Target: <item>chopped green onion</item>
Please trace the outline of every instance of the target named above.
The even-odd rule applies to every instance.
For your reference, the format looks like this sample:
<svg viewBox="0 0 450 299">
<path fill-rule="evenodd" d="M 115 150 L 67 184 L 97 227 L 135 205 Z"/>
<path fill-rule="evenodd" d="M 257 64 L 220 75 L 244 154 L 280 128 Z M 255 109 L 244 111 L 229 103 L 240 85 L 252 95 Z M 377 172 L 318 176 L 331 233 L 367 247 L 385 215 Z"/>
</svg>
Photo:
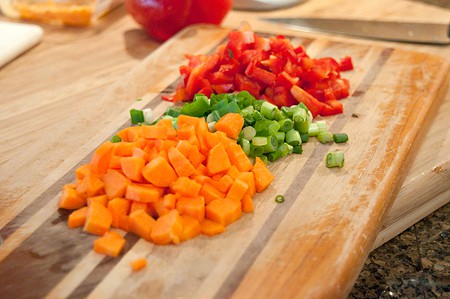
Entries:
<svg viewBox="0 0 450 299">
<path fill-rule="evenodd" d="M 292 118 L 293 114 L 293 110 L 289 107 L 284 106 L 282 107 L 281 108 L 281 112 L 282 112 L 287 116 L 285 117 Z"/>
<path fill-rule="evenodd" d="M 234 58 L 233 52 L 229 49 L 227 49 L 228 53 L 230 58 Z"/>
<path fill-rule="evenodd" d="M 252 144 L 250 146 L 250 157 L 255 157 L 263 155 L 264 151 L 264 146 L 256 146 Z"/>
<path fill-rule="evenodd" d="M 149 123 L 149 124 L 154 122 L 155 121 L 152 109 L 150 108 L 145 108 L 147 109 L 143 109 L 144 121 L 144 122 Z"/>
<path fill-rule="evenodd" d="M 213 110 L 211 114 L 216 122 L 217 121 L 219 120 L 221 116 L 218 110 Z"/>
<path fill-rule="evenodd" d="M 250 141 L 244 138 L 242 138 L 239 143 L 240 143 L 241 146 L 245 154 L 248 156 L 250 155 L 251 147 Z"/>
<path fill-rule="evenodd" d="M 145 121 L 144 118 L 144 114 L 142 110 L 132 109 L 130 110 L 131 122 L 133 124 L 137 124 L 141 123 Z"/>
<path fill-rule="evenodd" d="M 268 142 L 268 141 L 267 137 L 259 136 L 255 136 L 252 140 L 252 145 L 257 146 L 265 146 Z"/>
<path fill-rule="evenodd" d="M 294 123 L 294 129 L 295 129 L 301 133 L 308 133 L 309 127 L 310 127 L 310 123 L 307 121 L 300 123 Z"/>
<path fill-rule="evenodd" d="M 277 139 L 278 143 L 279 146 L 281 144 L 284 143 L 286 133 L 284 132 L 279 132 L 281 131 L 275 133 L 275 138 Z"/>
<path fill-rule="evenodd" d="M 111 138 L 111 142 L 114 143 L 122 142 L 122 140 L 120 136 L 116 135 L 115 135 Z"/>
<path fill-rule="evenodd" d="M 181 108 L 181 113 L 187 115 L 196 117 L 200 117 L 204 115 L 210 109 L 209 100 L 205 95 L 201 94 L 195 94 L 194 98 L 192 103 L 186 104 Z"/>
<path fill-rule="evenodd" d="M 335 167 L 343 167 L 345 158 L 344 157 L 344 153 L 341 151 L 335 151 L 333 152 L 329 152 L 326 156 L 326 167 L 330 168 Z"/>
<path fill-rule="evenodd" d="M 282 195 L 278 195 L 275 197 L 275 201 L 278 203 L 283 203 L 285 201 L 285 197 Z"/>
<path fill-rule="evenodd" d="M 266 166 L 268 162 L 268 158 L 264 155 L 262 155 L 258 157 L 263 161 L 263 162 Z"/>
<path fill-rule="evenodd" d="M 254 127 L 250 126 L 247 126 L 243 128 L 241 132 L 243 133 L 243 138 L 248 140 L 250 141 L 255 137 L 256 133 L 256 131 Z"/>
<path fill-rule="evenodd" d="M 327 132 L 328 130 L 327 125 L 325 120 L 319 120 L 317 121 L 316 122 L 316 123 L 318 127 L 319 132 Z"/>
<path fill-rule="evenodd" d="M 295 145 L 300 145 L 302 142 L 300 135 L 300 134 L 297 130 L 293 129 L 287 132 L 286 133 L 286 137 L 285 139 L 287 144 L 294 146 Z"/>
<path fill-rule="evenodd" d="M 206 122 L 209 122 L 207 123 L 214 121 L 215 121 L 214 115 L 211 113 L 209 113 L 206 118 Z"/>
<path fill-rule="evenodd" d="M 270 122 L 269 121 L 267 128 L 268 126 L 268 131 L 269 135 L 274 135 L 278 132 L 280 128 L 280 124 L 275 120 L 274 120 Z"/>
<path fill-rule="evenodd" d="M 308 134 L 310 137 L 313 136 L 317 136 L 319 132 L 319 128 L 317 124 L 318 123 L 312 123 L 309 125 Z"/>
<path fill-rule="evenodd" d="M 252 113 L 253 118 L 255 121 L 262 120 L 263 120 L 263 118 L 262 114 L 258 111 L 254 111 L 253 115 Z"/>
<path fill-rule="evenodd" d="M 319 132 L 319 134 L 317 136 L 318 141 L 322 143 L 326 143 L 334 141 L 333 140 L 333 134 L 330 132 Z"/>
<path fill-rule="evenodd" d="M 275 120 L 279 121 L 283 119 L 286 119 L 287 118 L 286 114 L 281 111 L 282 110 L 277 109 L 275 115 Z"/>
<path fill-rule="evenodd" d="M 261 109 L 262 104 L 267 101 L 261 100 L 255 100 L 254 99 L 253 104 L 254 109 L 260 111 Z"/>
<path fill-rule="evenodd" d="M 278 147 L 278 142 L 275 136 L 271 135 L 265 138 L 267 138 L 267 144 L 263 146 L 264 148 L 264 153 L 268 153 L 276 151 Z"/>
<path fill-rule="evenodd" d="M 280 126 L 280 127 L 279 131 L 284 132 L 290 131 L 293 127 L 294 126 L 294 122 L 291 119 L 287 118 L 279 121 L 278 122 Z"/>
<path fill-rule="evenodd" d="M 164 114 L 169 116 L 176 117 L 181 114 L 181 107 L 178 107 L 172 106 L 168 108 Z"/>
<path fill-rule="evenodd" d="M 273 120 L 275 117 L 276 112 L 278 109 L 276 105 L 269 103 L 271 102 L 264 101 L 264 102 L 261 107 L 260 111 L 263 116 L 268 119 Z"/>
<path fill-rule="evenodd" d="M 293 146 L 293 151 L 291 151 L 295 154 L 302 154 L 303 150 L 302 149 L 302 145 L 295 145 L 297 146 Z"/>
<path fill-rule="evenodd" d="M 293 146 L 289 144 L 286 143 L 286 144 L 288 148 L 288 153 L 289 155 L 293 153 Z"/>
<path fill-rule="evenodd" d="M 253 95 L 251 95 L 248 91 L 244 90 L 240 92 L 236 95 L 238 97 L 236 98 L 242 99 L 243 108 L 244 107 L 251 107 L 253 108 L 252 104 L 255 99 Z"/>
<path fill-rule="evenodd" d="M 209 131 L 210 132 L 216 132 L 216 130 L 215 126 L 216 122 L 214 121 L 208 123 L 207 124 Z"/>
<path fill-rule="evenodd" d="M 309 140 L 309 135 L 306 133 L 300 133 L 300 138 L 301 136 L 302 143 L 307 143 Z"/>
<path fill-rule="evenodd" d="M 281 157 L 281 151 L 279 150 L 277 150 L 273 152 L 267 154 L 267 157 L 268 161 L 273 162 L 277 160 Z"/>
<path fill-rule="evenodd" d="M 141 98 L 137 98 L 136 101 L 141 101 L 143 99 Z"/>
<path fill-rule="evenodd" d="M 306 110 L 305 110 L 301 108 L 297 108 L 292 117 L 294 123 L 301 123 L 307 121 L 307 115 Z"/>
<path fill-rule="evenodd" d="M 284 143 L 280 145 L 278 149 L 281 151 L 281 158 L 282 158 L 289 154 L 289 148 L 287 143 Z"/>
<path fill-rule="evenodd" d="M 343 143 L 348 141 L 348 135 L 345 133 L 335 133 L 337 134 L 333 134 L 333 139 L 335 143 Z"/>
</svg>

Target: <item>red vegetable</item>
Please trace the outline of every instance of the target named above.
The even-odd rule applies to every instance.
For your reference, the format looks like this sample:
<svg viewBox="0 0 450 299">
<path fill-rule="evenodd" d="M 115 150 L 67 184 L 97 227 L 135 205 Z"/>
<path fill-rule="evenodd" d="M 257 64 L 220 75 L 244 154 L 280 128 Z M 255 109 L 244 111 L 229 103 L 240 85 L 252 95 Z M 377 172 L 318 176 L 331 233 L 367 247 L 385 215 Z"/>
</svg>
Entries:
<svg viewBox="0 0 450 299">
<path fill-rule="evenodd" d="M 125 6 L 128 12 L 135 20 L 139 24 L 147 31 L 149 35 L 157 40 L 162 41 L 166 40 L 188 25 L 200 23 L 220 24 L 223 19 L 231 8 L 232 0 L 185 0 L 181 1 L 177 0 L 148 0 L 144 1 L 138 0 L 125 0 Z"/>
<path fill-rule="evenodd" d="M 338 114 L 343 112 L 343 105 L 338 100 L 349 96 L 349 81 L 341 77 L 339 72 L 353 69 L 353 65 L 350 57 L 344 57 L 338 62 L 330 57 L 315 59 L 309 57 L 303 46 L 295 46 L 291 44 L 290 40 L 282 36 L 265 38 L 253 32 L 248 27 L 229 32 L 227 44 L 220 46 L 213 55 L 186 55 L 189 60 L 188 64 L 180 67 L 183 82 L 172 96 L 164 99 L 171 101 L 190 101 L 196 93 L 202 93 L 208 96 L 212 93 L 220 93 L 246 90 L 259 99 L 263 99 L 280 106 L 290 106 L 302 101 L 311 111 L 313 116 Z"/>
</svg>

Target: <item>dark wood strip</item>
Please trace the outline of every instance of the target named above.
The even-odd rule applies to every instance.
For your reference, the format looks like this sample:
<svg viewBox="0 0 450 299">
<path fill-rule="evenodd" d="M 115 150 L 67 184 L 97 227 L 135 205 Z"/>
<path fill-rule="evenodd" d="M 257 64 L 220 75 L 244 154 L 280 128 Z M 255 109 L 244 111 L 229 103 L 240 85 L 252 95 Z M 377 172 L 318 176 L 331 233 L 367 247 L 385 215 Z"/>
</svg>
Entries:
<svg viewBox="0 0 450 299">
<path fill-rule="evenodd" d="M 288 188 L 284 195 L 288 199 L 283 204 L 277 205 L 260 229 L 257 235 L 249 245 L 213 298 L 231 298 L 233 293 L 237 290 L 241 282 L 255 261 L 261 253 L 267 243 L 296 200 L 289 200 L 297 198 L 299 191 L 303 189 L 311 177 L 318 165 L 323 162 L 323 158 L 330 146 L 322 145 L 319 147 L 315 147 L 311 156 L 306 162 L 303 168 L 299 170 L 293 182 Z M 394 49 L 385 49 L 380 55 L 372 67 L 370 72 L 368 72 L 360 83 L 355 92 L 356 96 L 352 96 L 346 104 L 345 108 L 348 113 L 352 114 L 359 104 L 360 100 L 378 75 L 385 63 L 391 55 Z M 332 131 L 340 131 L 348 120 L 345 118 L 337 118 L 332 127 Z"/>
</svg>

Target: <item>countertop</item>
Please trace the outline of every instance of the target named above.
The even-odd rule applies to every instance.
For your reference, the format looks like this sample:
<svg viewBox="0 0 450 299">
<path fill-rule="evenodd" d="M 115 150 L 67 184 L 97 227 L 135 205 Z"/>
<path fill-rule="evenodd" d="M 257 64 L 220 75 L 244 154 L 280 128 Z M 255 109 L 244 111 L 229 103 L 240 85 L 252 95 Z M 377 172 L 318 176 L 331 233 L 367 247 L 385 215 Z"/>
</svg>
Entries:
<svg viewBox="0 0 450 299">
<path fill-rule="evenodd" d="M 0 111 L 0 119 L 5 120 L 21 117 L 32 119 L 43 117 L 55 119 L 51 126 L 38 121 L 31 122 L 32 126 L 21 128 L 5 127 L 1 129 L 4 134 L 8 129 L 12 134 L 0 151 L 0 169 L 2 176 L 10 169 L 19 173 L 25 182 L 19 189 L 14 182 L 2 187 L 2 200 L 14 200 L 18 193 L 24 193 L 33 188 L 33 182 L 41 178 L 28 176 L 23 166 L 31 163 L 45 171 L 62 163 L 64 159 L 55 151 L 54 157 L 44 165 L 39 164 L 39 153 L 31 158 L 19 148 L 38 147 L 40 142 L 46 142 L 44 136 L 49 132 L 62 138 L 67 138 L 68 142 L 52 141 L 59 147 L 75 147 L 76 142 L 58 130 L 57 122 L 82 122 L 93 127 L 103 122 L 81 113 L 83 105 L 95 105 L 92 101 L 100 90 L 108 88 L 142 60 L 161 45 L 152 39 L 125 13 L 121 5 L 90 28 L 63 28 L 44 25 L 44 37 L 42 43 L 0 69 L 0 102 L 13 101 L 8 111 Z M 402 233 L 372 251 L 349 297 L 354 298 L 450 298 L 450 246 L 449 205 L 450 193 L 446 192 L 437 204 L 426 210 L 426 214 L 435 211 L 417 223 L 413 224 L 425 215 L 421 214 L 410 221 L 413 225 Z M 351 1 L 347 1 L 337 9 L 323 13 L 323 8 L 329 1 L 311 0 L 289 9 L 276 11 L 272 15 L 284 15 L 286 11 L 329 16 L 343 12 Z M 223 26 L 236 27 L 243 21 L 247 21 L 257 30 L 261 23 L 257 17 L 268 13 L 255 13 L 232 10 L 224 21 Z M 450 60 L 450 46 L 437 46 L 374 42 L 379 44 L 436 54 Z M 422 156 L 419 152 L 408 175 L 420 174 L 435 166 L 436 161 Z M 396 15 L 400 18 L 417 15 L 425 8 L 437 16 L 450 16 L 450 11 L 438 7 L 419 4 L 415 9 Z M 355 11 L 363 12 L 382 1 L 367 1 Z M 402 11 L 402 5 L 413 5 L 407 1 L 398 1 L 390 8 Z M 57 114 L 52 113 L 52 106 L 66 105 L 70 107 Z M 95 38 L 104 44 L 103 48 L 92 48 L 90 41 Z M 18 130 L 28 130 L 18 141 L 11 141 Z M 0 207 L 13 214 L 18 212 L 0 201 Z M 442 105 L 449 105 L 450 95 L 448 90 Z M 386 8 L 383 13 L 391 18 L 397 16 Z M 90 138 L 94 134 L 87 132 L 79 138 Z M 379 246 L 392 236 L 379 240 Z M 448 137 L 450 133 L 448 127 L 443 135 Z M 110 109 L 121 110 L 121 104 Z M 103 55 L 114 59 L 98 59 Z M 33 95 L 33 101 L 29 101 L 29 95 Z M 1 15 L 0 20 L 7 20 Z"/>
</svg>

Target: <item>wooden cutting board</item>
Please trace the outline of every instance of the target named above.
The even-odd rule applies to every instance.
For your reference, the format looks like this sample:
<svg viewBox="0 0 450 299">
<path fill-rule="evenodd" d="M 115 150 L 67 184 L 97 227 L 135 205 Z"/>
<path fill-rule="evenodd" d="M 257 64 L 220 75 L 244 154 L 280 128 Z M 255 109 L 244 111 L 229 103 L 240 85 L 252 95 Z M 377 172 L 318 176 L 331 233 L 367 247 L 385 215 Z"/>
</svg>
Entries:
<svg viewBox="0 0 450 299">
<path fill-rule="evenodd" d="M 352 56 L 356 70 L 342 74 L 351 81 L 351 97 L 343 101 L 345 114 L 326 118 L 331 132 L 347 132 L 351 141 L 342 145 L 323 145 L 313 141 L 306 144 L 302 155 L 292 155 L 269 166 L 277 178 L 269 188 L 255 198 L 255 211 L 228 227 L 225 233 L 212 238 L 201 236 L 182 244 L 167 246 L 155 246 L 130 234 L 126 234 L 127 244 L 119 259 L 105 257 L 92 252 L 93 236 L 66 227 L 67 212 L 56 210 L 61 186 L 74 180 L 74 169 L 89 160 L 92 152 L 103 141 L 128 124 L 126 111 L 114 121 L 102 125 L 93 139 L 86 141 L 82 147 L 67 153 L 67 158 L 48 180 L 53 180 L 47 189 L 26 194 L 27 205 L 13 209 L 14 213 L 2 219 L 0 257 L 0 297 L 50 297 L 128 298 L 132 296 L 151 298 L 321 298 L 344 297 L 350 290 L 374 242 L 383 220 L 397 193 L 417 145 L 446 89 L 448 65 L 445 60 L 431 55 L 390 48 L 385 48 L 320 39 L 297 37 L 292 42 L 304 44 L 311 57 L 335 57 Z M 109 105 L 122 101 L 130 101 L 130 108 L 151 107 L 158 116 L 171 104 L 161 101 L 161 94 L 172 92 L 179 80 L 178 67 L 186 62 L 184 53 L 208 53 L 225 40 L 228 29 L 206 26 L 198 26 L 187 29 L 159 48 L 99 99 Z M 347 164 L 341 169 L 327 169 L 323 161 L 326 153 L 336 149 L 344 150 Z M 145 256 L 150 264 L 142 272 L 132 273 L 128 262 Z M 277 194 L 284 194 L 286 201 L 279 205 L 273 200 Z M 35 188 L 41 190 L 48 182 Z M 141 102 L 133 100 L 142 96 Z"/>
</svg>

